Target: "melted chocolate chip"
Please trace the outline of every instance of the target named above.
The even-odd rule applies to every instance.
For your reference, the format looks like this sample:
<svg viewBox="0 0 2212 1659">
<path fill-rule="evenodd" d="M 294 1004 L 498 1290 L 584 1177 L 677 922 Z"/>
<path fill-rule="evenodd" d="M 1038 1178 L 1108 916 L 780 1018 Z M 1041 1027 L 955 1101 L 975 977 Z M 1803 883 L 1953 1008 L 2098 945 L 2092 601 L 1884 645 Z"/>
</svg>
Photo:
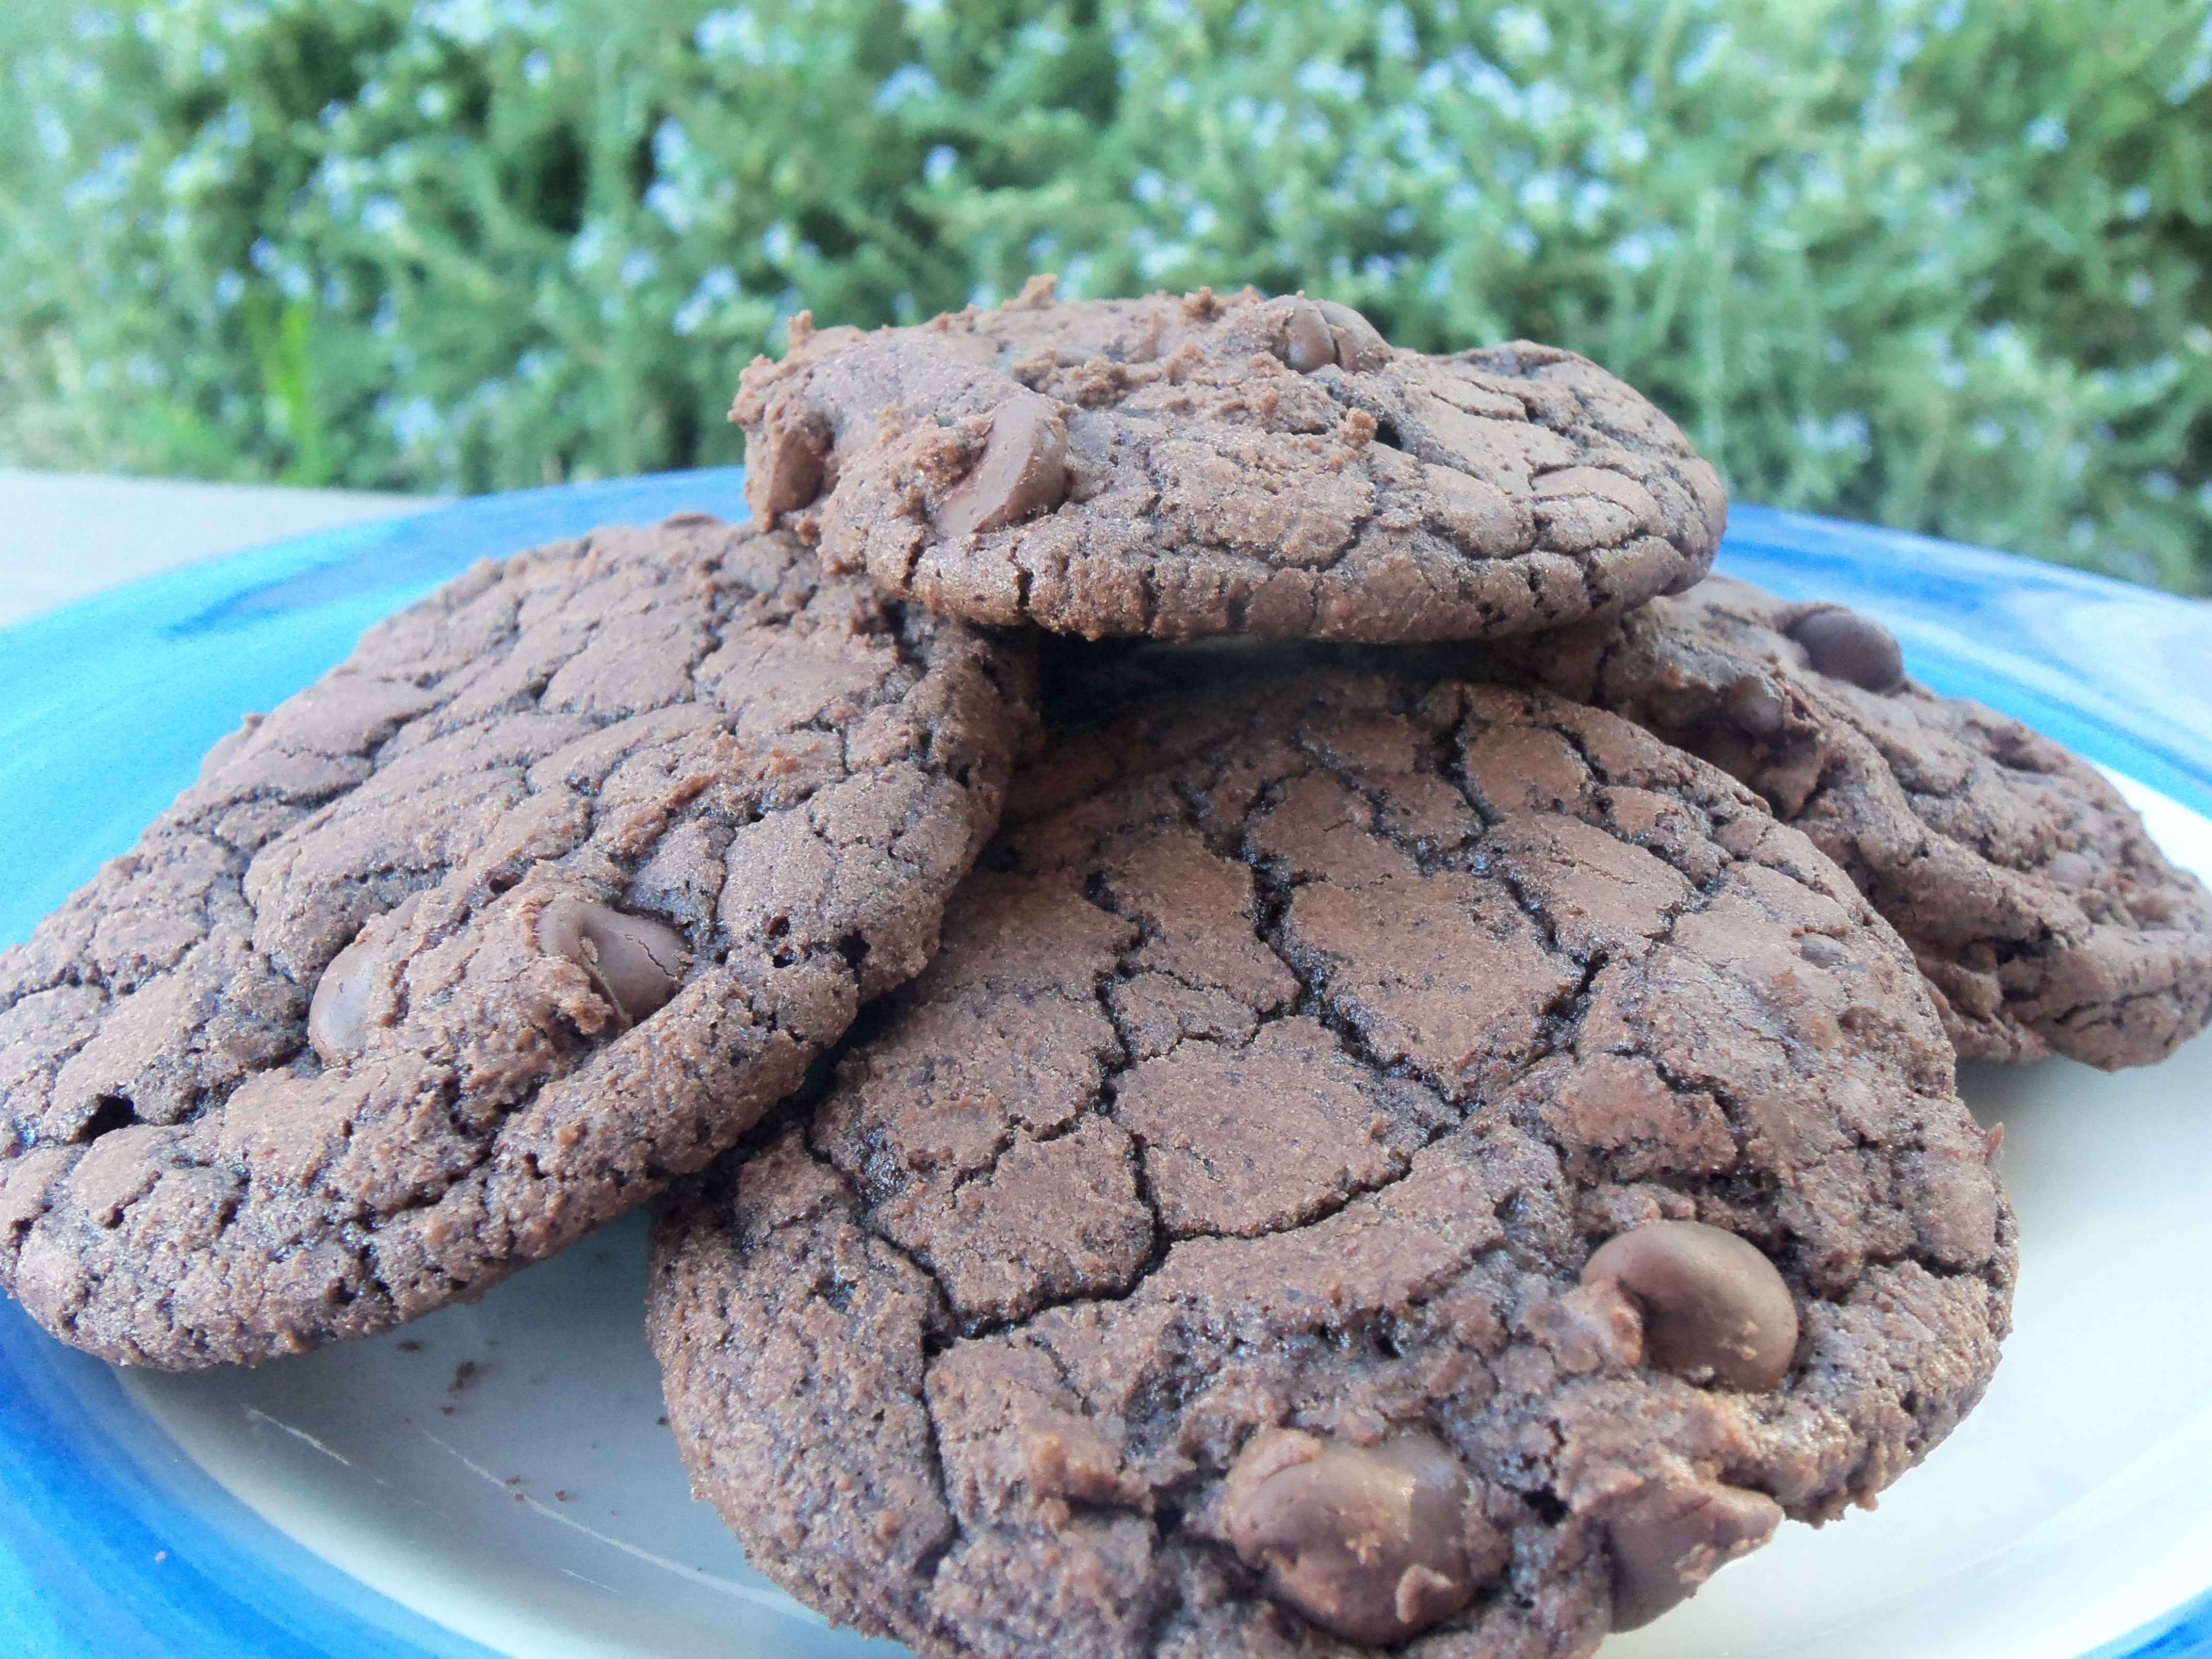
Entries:
<svg viewBox="0 0 2212 1659">
<path fill-rule="evenodd" d="M 598 903 L 562 897 L 549 903 L 539 916 L 536 937 L 542 950 L 567 957 L 583 968 L 625 1025 L 633 1025 L 667 1004 L 680 985 L 688 955 L 683 936 L 660 921 L 625 915 Z"/>
<path fill-rule="evenodd" d="M 1837 940 L 1821 934 L 1808 934 L 1801 938 L 1798 944 L 1800 953 L 1807 962 L 1823 969 L 1832 969 L 1849 963 L 1851 959 L 1849 949 Z"/>
<path fill-rule="evenodd" d="M 2063 887 L 2077 890 L 2088 888 L 2095 884 L 2099 872 L 2096 864 L 2081 852 L 2069 849 L 2054 854 L 2044 866 L 2044 873 L 2048 878 Z"/>
<path fill-rule="evenodd" d="M 1784 1516 L 1778 1504 L 1765 1494 L 1715 1483 L 1698 1483 L 1642 1493 L 1607 1526 L 1613 1561 L 1613 1598 L 1612 1629 L 1621 1632 L 1640 1627 L 1687 1598 L 1720 1566 L 1765 1544 Z"/>
<path fill-rule="evenodd" d="M 937 519 L 940 533 L 950 540 L 1001 528 L 1059 505 L 1067 491 L 1066 432 L 1057 406 L 1048 398 L 1024 392 L 998 409 L 983 455 L 964 479 L 947 494 Z"/>
<path fill-rule="evenodd" d="M 1336 362 L 1336 341 L 1319 307 L 1302 299 L 1293 304 L 1288 316 L 1284 362 L 1293 369 L 1303 374 Z"/>
<path fill-rule="evenodd" d="M 1788 635 L 1806 650 L 1809 666 L 1819 673 L 1845 680 L 1869 691 L 1885 693 L 1896 690 L 1905 678 L 1900 649 L 1895 637 L 1878 622 L 1841 606 L 1821 606 L 1808 611 L 1787 628 Z"/>
<path fill-rule="evenodd" d="M 1777 1387 L 1789 1370 L 1798 1335 L 1797 1315 L 1788 1287 L 1778 1269 L 1758 1249 L 1734 1234 L 1696 1221 L 1660 1221 L 1616 1236 L 1594 1253 L 1582 1272 L 1583 1284 L 1613 1283 L 1638 1306 L 1642 1315 L 1645 1356 L 1650 1364 L 1692 1376 L 1703 1372 L 1730 1388 L 1762 1391 Z"/>
<path fill-rule="evenodd" d="M 823 421 L 811 410 L 787 404 L 769 411 L 758 436 L 748 443 L 745 497 L 760 529 L 773 529 L 781 515 L 810 504 L 823 492 L 831 436 Z"/>
<path fill-rule="evenodd" d="M 312 995 L 307 1022 L 308 1042 L 325 1065 L 338 1065 L 360 1054 L 364 1047 L 367 1001 L 380 963 L 374 947 L 358 939 L 340 951 L 325 969 Z"/>
<path fill-rule="evenodd" d="M 1327 1442 L 1296 1431 L 1270 1430 L 1253 1438 L 1231 1471 L 1225 1503 L 1226 1531 L 1242 1559 L 1266 1574 L 1271 1595 L 1295 1607 L 1312 1623 L 1349 1641 L 1376 1646 L 1403 1642 L 1468 1605 L 1477 1589 L 1467 1546 L 1468 1486 L 1463 1468 L 1446 1446 L 1426 1434 L 1409 1432 L 1369 1449 Z"/>
<path fill-rule="evenodd" d="M 1392 349 L 1379 331 L 1359 312 L 1335 301 L 1322 301 L 1318 309 L 1330 327 L 1334 340 L 1336 361 L 1346 369 L 1355 372 L 1369 372 L 1380 367 L 1392 357 Z"/>
<path fill-rule="evenodd" d="M 1765 674 L 1748 674 L 1738 678 L 1729 689 L 1723 702 L 1730 720 L 1744 732 L 1758 737 L 1771 736 L 1783 727 L 1786 711 L 1782 695 Z"/>
</svg>

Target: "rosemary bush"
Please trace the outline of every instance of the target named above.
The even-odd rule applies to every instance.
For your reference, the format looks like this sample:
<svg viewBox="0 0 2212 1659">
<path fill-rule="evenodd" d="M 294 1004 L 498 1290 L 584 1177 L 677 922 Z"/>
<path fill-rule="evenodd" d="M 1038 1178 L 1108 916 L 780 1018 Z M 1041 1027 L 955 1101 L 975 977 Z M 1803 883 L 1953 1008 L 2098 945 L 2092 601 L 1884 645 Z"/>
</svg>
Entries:
<svg viewBox="0 0 2212 1659">
<path fill-rule="evenodd" d="M 1402 343 L 1438 349 L 1527 334 L 1588 351 L 1674 411 L 1743 499 L 1835 513 L 2010 548 L 2193 591 L 2212 591 L 2212 0 L 1539 0 L 1505 7 L 1433 0 L 1360 8 L 1311 0 L 158 0 L 13 25 L 0 142 L 17 155 L 0 188 L 0 459 L 204 476 L 466 491 L 738 459 L 723 411 L 743 362 L 778 349 L 793 312 L 871 325 L 997 299 L 1046 269 L 1073 295 L 1249 283 L 1344 298 Z"/>
</svg>

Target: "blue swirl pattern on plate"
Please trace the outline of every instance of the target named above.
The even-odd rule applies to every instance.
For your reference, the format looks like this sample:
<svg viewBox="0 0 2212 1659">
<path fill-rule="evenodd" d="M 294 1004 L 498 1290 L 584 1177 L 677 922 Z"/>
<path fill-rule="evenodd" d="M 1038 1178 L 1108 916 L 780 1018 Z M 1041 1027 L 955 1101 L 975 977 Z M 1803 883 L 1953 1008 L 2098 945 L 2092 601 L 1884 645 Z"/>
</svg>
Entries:
<svg viewBox="0 0 2212 1659">
<path fill-rule="evenodd" d="M 348 526 L 179 571 L 0 630 L 0 945 L 19 940 L 191 781 L 203 753 L 249 709 L 268 709 L 343 659 L 362 629 L 475 563 L 611 522 L 647 523 L 683 509 L 743 518 L 742 470 L 725 468 L 483 497 L 413 518 Z M 125 1398 L 107 1366 L 54 1343 L 10 1304 L 0 1310 L 0 1651 L 27 1659 L 135 1659 L 140 1655 L 476 1659 L 489 1650 L 441 1628 L 322 1562 L 251 1512 L 198 1469 Z M 1943 693 L 1977 697 L 2212 817 L 2212 607 L 1973 548 L 1790 514 L 1736 508 L 1719 568 L 1792 598 L 1837 599 L 1881 617 L 1898 632 L 1911 672 Z M 2212 1590 L 2083 1659 L 2174 1659 L 2212 1655 Z"/>
</svg>

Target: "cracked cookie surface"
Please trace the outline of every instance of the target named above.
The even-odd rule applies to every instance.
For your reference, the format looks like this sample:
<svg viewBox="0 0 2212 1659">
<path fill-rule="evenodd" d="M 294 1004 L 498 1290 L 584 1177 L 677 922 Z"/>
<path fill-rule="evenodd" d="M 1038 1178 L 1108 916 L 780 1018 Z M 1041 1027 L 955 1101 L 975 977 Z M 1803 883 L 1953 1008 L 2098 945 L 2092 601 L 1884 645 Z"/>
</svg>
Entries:
<svg viewBox="0 0 2212 1659">
<path fill-rule="evenodd" d="M 1225 633 L 1371 641 L 1493 637 L 1601 617 L 1697 580 L 1709 568 L 1726 518 L 1724 488 L 1670 420 L 1622 382 L 1573 353 L 1525 343 L 1437 356 L 1391 350 L 1355 312 L 1296 297 L 1154 295 L 1143 300 L 1059 302 L 1042 277 L 1008 305 L 877 331 L 797 329 L 788 356 L 747 368 L 731 417 L 744 427 L 755 520 L 817 520 L 825 559 L 867 570 L 885 590 L 969 618 L 1082 635 L 1188 638 Z"/>
<path fill-rule="evenodd" d="M 674 1188 L 656 1219 L 648 1323 L 695 1490 L 716 1503 L 758 1567 L 832 1617 L 936 1655 L 1326 1655 L 1401 1644 L 1422 1656 L 1581 1656 L 1613 1626 L 1652 1617 L 1790 1515 L 1830 1517 L 1917 1463 L 1981 1395 L 2008 1324 L 2014 1230 L 1981 1135 L 1951 1089 L 1951 1053 L 1908 953 L 1838 870 L 1738 784 L 1613 716 L 1533 692 L 1292 662 L 1288 673 L 1234 672 L 1090 716 L 1016 779 L 1001 834 L 951 903 L 941 954 L 849 1041 L 827 1091 L 754 1147 Z M 1768 1310 L 1759 1340 L 1723 1356 L 1692 1328 L 1699 1305 Z M 1711 1260 L 1769 1282 L 1670 1313 Z"/>
<path fill-rule="evenodd" d="M 2212 1020 L 2212 897 L 2197 878 L 2166 861 L 2110 781 L 2061 745 L 1973 701 L 1938 696 L 1904 678 L 1894 644 L 1879 625 L 1833 605 L 1787 603 L 1747 584 L 1717 577 L 1607 625 L 1515 644 L 1504 656 L 1564 694 L 1615 711 L 1747 782 L 1838 863 L 1905 939 L 1938 995 L 1948 1030 L 1962 1057 L 2030 1061 L 2053 1051 L 2108 1069 L 2159 1061 Z"/>
<path fill-rule="evenodd" d="M 119 859 L 0 961 L 0 1281 L 49 1330 L 110 1359 L 176 1368 L 258 1359 L 397 1325 L 553 1251 L 726 1147 L 842 1034 L 860 1002 L 916 972 L 933 949 L 943 902 L 994 826 L 1014 756 L 1034 720 L 1034 664 L 1025 645 L 884 602 L 858 579 L 824 577 L 799 542 L 690 517 L 650 530 L 608 530 L 478 568 L 368 632 L 345 665 L 216 745 L 196 783 Z"/>
</svg>

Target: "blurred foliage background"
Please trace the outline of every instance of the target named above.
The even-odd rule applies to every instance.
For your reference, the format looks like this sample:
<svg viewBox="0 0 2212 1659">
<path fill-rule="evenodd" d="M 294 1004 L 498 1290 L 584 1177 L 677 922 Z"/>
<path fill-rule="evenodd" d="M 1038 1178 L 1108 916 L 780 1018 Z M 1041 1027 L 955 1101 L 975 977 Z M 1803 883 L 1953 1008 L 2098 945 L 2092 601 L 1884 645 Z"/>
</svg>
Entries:
<svg viewBox="0 0 2212 1659">
<path fill-rule="evenodd" d="M 2212 0 L 1419 0 L 1361 8 L 1322 0 L 183 0 L 76 9 L 43 3 L 1 8 L 0 460 L 215 477 L 465 492 L 739 459 L 724 414 L 738 369 L 805 306 L 822 321 L 900 322 L 1012 294 L 1030 271 L 1057 270 L 1069 295 L 1251 283 L 1352 302 L 1401 343 L 1441 349 L 1527 335 L 1585 350 L 1668 406 L 1745 500 L 1836 513 L 2053 557 L 2192 592 L 2212 580 Z"/>
</svg>

